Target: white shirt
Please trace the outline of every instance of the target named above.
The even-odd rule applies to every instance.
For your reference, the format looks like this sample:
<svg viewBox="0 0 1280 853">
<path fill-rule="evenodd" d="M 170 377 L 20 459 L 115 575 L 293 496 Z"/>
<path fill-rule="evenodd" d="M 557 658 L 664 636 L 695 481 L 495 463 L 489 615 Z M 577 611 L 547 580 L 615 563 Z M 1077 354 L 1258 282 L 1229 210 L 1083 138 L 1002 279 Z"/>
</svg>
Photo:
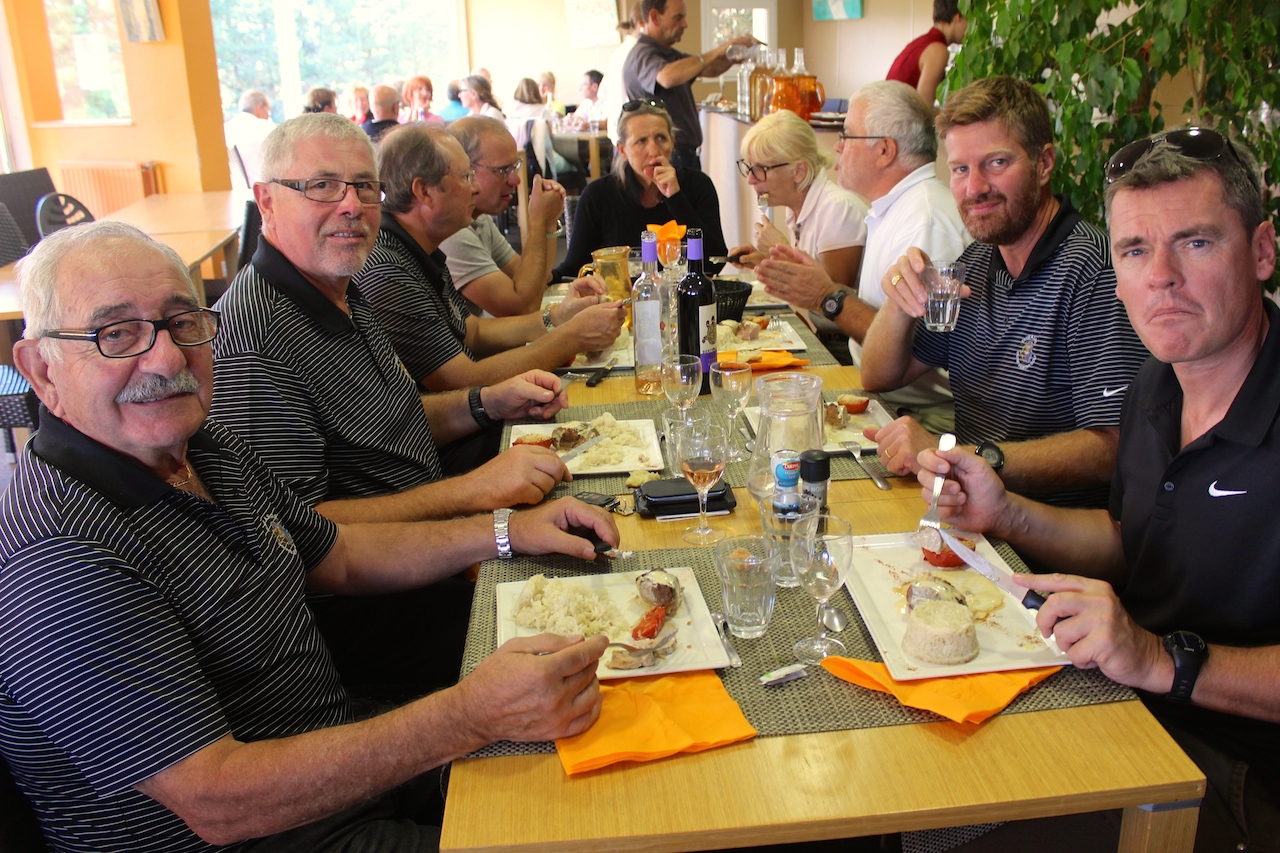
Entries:
<svg viewBox="0 0 1280 853">
<path fill-rule="evenodd" d="M 251 113 L 245 112 L 238 112 L 224 124 L 225 143 L 228 149 L 236 147 L 243 163 L 250 185 L 260 179 L 260 148 L 265 139 L 275 127 L 275 123 L 268 119 L 261 119 Z"/>
<path fill-rule="evenodd" d="M 868 205 L 860 198 L 827 178 L 826 173 L 820 170 L 809 187 L 799 213 L 786 208 L 786 223 L 793 246 L 820 262 L 820 253 L 846 248 L 866 245 L 867 229 L 865 221 L 869 211 Z"/>
<path fill-rule="evenodd" d="M 866 220 L 867 235 L 859 281 L 858 297 L 877 308 L 886 301 L 880 278 L 911 247 L 921 248 L 932 260 L 955 260 L 972 240 L 965 229 L 950 189 L 936 176 L 936 163 L 930 162 L 906 176 L 886 195 L 872 202 Z M 910 386 L 882 395 L 886 401 L 902 406 L 927 405 L 952 399 L 945 371 L 935 369 L 923 375 Z M 861 366 L 862 346 L 851 338 L 849 344 L 855 365 Z"/>
<path fill-rule="evenodd" d="M 616 146 L 618 140 L 617 133 L 618 118 L 623 104 L 628 100 L 625 90 L 623 70 L 627 57 L 638 42 L 638 37 L 629 33 L 612 53 L 606 66 L 598 92 L 597 102 L 608 122 L 607 132 Z"/>
<path fill-rule="evenodd" d="M 579 104 L 573 114 L 575 116 L 584 121 L 595 120 L 599 121 L 608 119 L 607 110 L 601 96 L 595 99 L 584 98 Z"/>
</svg>

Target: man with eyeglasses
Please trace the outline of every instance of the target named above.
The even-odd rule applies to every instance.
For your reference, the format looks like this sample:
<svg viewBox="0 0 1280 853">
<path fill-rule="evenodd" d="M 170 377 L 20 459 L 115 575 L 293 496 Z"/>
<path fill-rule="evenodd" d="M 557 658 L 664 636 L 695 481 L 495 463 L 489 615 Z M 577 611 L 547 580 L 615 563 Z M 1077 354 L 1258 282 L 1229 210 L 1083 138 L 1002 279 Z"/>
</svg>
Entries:
<svg viewBox="0 0 1280 853">
<path fill-rule="evenodd" d="M 429 390 L 440 391 L 498 382 L 534 368 L 552 369 L 572 360 L 578 352 L 608 349 L 618 336 L 626 312 L 623 302 L 598 304 L 604 284 L 594 277 L 579 280 L 565 300 L 544 310 L 513 317 L 470 317 L 465 300 L 453 285 L 442 249 L 452 234 L 470 232 L 472 200 L 485 194 L 486 181 L 484 165 L 472 162 L 450 130 L 407 125 L 386 136 L 379 150 L 380 177 L 386 190 L 381 227 L 374 250 L 353 283 L 369 299 L 380 322 L 409 373 Z M 475 116 L 455 123 L 477 122 L 494 124 L 509 141 L 510 135 L 498 120 Z M 474 175 L 469 185 L 449 178 L 461 174 Z"/>
<path fill-rule="evenodd" d="M 757 278 L 775 295 L 796 306 L 821 313 L 847 335 L 853 365 L 861 367 L 863 339 L 885 298 L 880 279 L 884 270 L 914 246 L 937 258 L 957 258 L 970 241 L 950 192 L 936 174 L 937 142 L 932 112 L 913 89 L 901 83 L 881 81 L 865 85 L 853 94 L 836 147 L 836 169 L 840 185 L 864 198 L 871 208 L 865 219 L 867 231 L 856 291 L 838 286 L 815 259 L 792 247 L 776 246 L 757 267 Z M 910 414 L 929 429 L 939 433 L 954 428 L 953 402 L 946 370 L 929 370 L 905 387 L 879 395 L 894 414 Z"/>
<path fill-rule="evenodd" d="M 1010 493 L 988 464 L 970 451 L 924 452 L 920 480 L 929 492 L 934 476 L 948 477 L 940 503 L 944 517 L 963 529 L 989 532 L 1059 573 L 1027 576 L 1024 585 L 1048 594 L 1036 620 L 1079 667 L 1098 667 L 1111 678 L 1132 688 L 1209 779 L 1198 823 L 1195 850 L 1277 850 L 1280 822 L 1280 531 L 1273 519 L 1280 499 L 1280 309 L 1262 291 L 1276 267 L 1276 229 L 1266 214 L 1261 173 L 1247 148 L 1210 130 L 1194 128 L 1156 134 L 1120 149 L 1107 164 L 1106 209 L 1119 298 L 1150 354 L 1126 394 L 1109 510 L 1063 510 Z M 1043 849 L 1046 833 L 1027 831 L 1025 848 Z M 1017 842 L 989 849 L 1025 849 Z"/>
<path fill-rule="evenodd" d="M 352 122 L 322 114 L 296 117 L 280 125 L 263 146 L 264 181 L 254 186 L 263 221 L 262 238 L 253 257 L 217 304 L 225 329 L 214 342 L 217 389 L 213 415 L 243 436 L 286 483 L 324 516 L 343 522 L 407 521 L 497 511 L 495 522 L 513 505 L 537 503 L 569 474 L 557 455 L 544 448 L 516 448 L 454 479 L 444 479 L 443 458 L 465 471 L 477 448 L 468 441 L 496 433 L 503 418 L 549 417 L 564 405 L 558 377 L 538 370 L 468 391 L 421 395 L 365 298 L 350 282 L 372 252 L 380 224 L 382 192 L 371 142 Z M 361 685 L 361 695 L 395 698 L 456 679 L 473 585 L 461 578 L 418 595 L 381 596 L 370 599 L 317 599 L 313 604 L 323 632 L 349 686 Z M 470 195 L 470 178 L 463 172 L 447 178 L 449 189 L 464 198 Z M 415 634 L 424 630 L 435 649 Z"/>
<path fill-rule="evenodd" d="M 506 210 L 520 182 L 519 153 L 514 139 L 503 121 L 476 115 L 456 121 L 448 127 L 463 148 L 475 173 L 474 207 L 468 226 L 453 233 L 441 244 L 454 286 L 473 304 L 494 317 L 510 317 L 540 310 L 555 258 L 557 223 L 564 205 L 565 189 L 558 183 L 535 176 L 529 189 L 527 242 L 517 254 L 492 218 Z"/>
<path fill-rule="evenodd" d="M 973 243 L 957 258 L 966 265 L 966 294 L 954 332 L 935 332 L 924 328 L 925 289 L 920 276 L 931 258 L 915 246 L 881 276 L 887 298 L 867 332 L 861 369 L 864 387 L 873 391 L 897 389 L 935 367 L 947 369 L 955 399 L 955 433 L 960 442 L 974 448 L 993 464 L 1011 490 L 1068 506 L 1105 506 L 1114 463 L 1120 411 L 1128 385 L 1147 354 L 1116 297 L 1107 235 L 1081 217 L 1064 195 L 1053 195 L 1048 187 L 1056 159 L 1051 119 L 1045 99 L 1031 84 L 1008 76 L 978 80 L 949 96 L 935 123 L 947 149 L 952 193 Z M 918 452 L 937 445 L 937 438 L 911 417 L 902 417 L 874 433 L 886 465 L 900 474 L 919 471 Z"/>
<path fill-rule="evenodd" d="M 544 740 L 583 731 L 600 711 L 596 666 L 606 638 L 535 637 L 506 643 L 457 685 L 359 723 L 303 596 L 306 589 L 353 595 L 416 588 L 506 550 L 594 557 L 593 544 L 564 531 L 586 526 L 611 543 L 618 533 L 605 512 L 568 498 L 515 514 L 498 542 L 489 516 L 400 524 L 338 524 L 315 512 L 277 477 L 238 435 L 208 416 L 214 373 L 210 340 L 227 333 L 216 312 L 200 308 L 186 266 L 175 252 L 124 223 L 101 221 L 67 228 L 42 240 L 16 268 L 27 326 L 13 358 L 42 401 L 40 427 L 23 451 L 0 508 L 0 753 L 35 810 L 51 849 L 100 853 L 193 850 L 235 843 L 240 850 L 435 850 L 441 813 L 435 768 L 497 739 Z"/>
<path fill-rule="evenodd" d="M 730 60 L 727 55 L 729 47 L 736 44 L 746 46 L 758 44 L 751 35 L 736 36 L 701 55 L 686 54 L 674 48 L 688 26 L 686 0 L 640 0 L 640 33 L 637 43 L 628 55 L 623 66 L 623 80 L 626 96 L 632 99 L 654 98 L 663 101 L 676 127 L 675 146 L 671 159 L 673 166 L 701 171 L 698 150 L 702 143 L 702 134 L 691 84 L 700 77 L 717 77 L 745 59 Z"/>
</svg>

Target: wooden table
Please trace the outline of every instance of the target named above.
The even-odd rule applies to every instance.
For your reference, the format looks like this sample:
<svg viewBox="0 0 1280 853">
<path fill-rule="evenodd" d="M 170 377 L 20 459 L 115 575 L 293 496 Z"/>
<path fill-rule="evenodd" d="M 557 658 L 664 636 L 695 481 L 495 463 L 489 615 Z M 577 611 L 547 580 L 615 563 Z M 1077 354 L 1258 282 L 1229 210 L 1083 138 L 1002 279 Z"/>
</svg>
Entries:
<svg viewBox="0 0 1280 853">
<path fill-rule="evenodd" d="M 195 232 L 238 228 L 243 224 L 245 203 L 253 198 L 252 192 L 246 189 L 192 193 L 161 193 L 145 197 L 140 201 L 116 211 L 104 218 L 131 224 L 151 235 L 179 232 Z"/>
<path fill-rule="evenodd" d="M 1137 700 L 1050 711 L 1000 715 L 977 727 L 944 722 L 767 738 L 653 762 L 620 764 L 569 779 L 555 754 L 461 760 L 453 764 L 442 838 L 442 851 L 684 851 L 818 840 L 1124 808 L 1120 851 L 1191 851 L 1205 778 Z M 913 529 L 923 509 L 916 481 L 892 477 L 893 490 L 882 493 L 867 479 L 831 483 L 831 511 L 849 521 L 858 535 Z M 680 524 L 663 524 L 633 516 L 618 519 L 624 547 L 636 549 L 684 547 Z M 631 376 L 612 377 L 594 389 L 576 383 L 569 391 L 571 405 L 637 400 Z M 737 512 L 713 521 L 736 532 L 759 532 L 752 499 L 744 493 Z M 850 367 L 813 368 L 831 388 L 860 387 L 857 370 Z"/>
</svg>

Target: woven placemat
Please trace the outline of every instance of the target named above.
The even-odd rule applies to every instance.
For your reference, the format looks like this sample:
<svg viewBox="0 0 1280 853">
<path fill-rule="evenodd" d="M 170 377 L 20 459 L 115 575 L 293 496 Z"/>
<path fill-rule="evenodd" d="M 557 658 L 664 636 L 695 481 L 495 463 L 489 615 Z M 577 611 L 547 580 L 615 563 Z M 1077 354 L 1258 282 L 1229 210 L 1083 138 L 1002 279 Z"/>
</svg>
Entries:
<svg viewBox="0 0 1280 853">
<path fill-rule="evenodd" d="M 797 639 L 817 633 L 815 602 L 801 588 L 779 589 L 773 621 L 763 639 L 732 641 L 744 665 L 719 671 L 722 681 L 760 736 L 768 737 L 938 721 L 944 719 L 932 713 L 903 706 L 890 694 L 867 690 L 837 679 L 818 667 L 810 667 L 808 677 L 777 687 L 765 688 L 757 679 L 765 672 L 793 663 L 792 646 Z M 711 548 L 687 548 L 638 552 L 634 558 L 603 564 L 560 555 L 481 563 L 463 661 L 463 676 L 469 673 L 496 648 L 495 584 L 526 579 L 537 573 L 562 577 L 597 573 L 603 568 L 623 572 L 675 566 L 691 566 L 711 610 L 719 609 L 720 591 Z M 1134 692 L 1107 679 L 1099 670 L 1080 670 L 1068 666 L 1015 699 L 1002 713 L 1021 713 L 1133 699 Z M 831 602 L 853 617 L 839 637 L 850 657 L 880 662 L 880 654 L 844 588 Z M 476 752 L 473 757 L 554 752 L 554 744 L 499 742 Z M 1025 565 L 1005 542 L 990 540 L 1000 554 L 1017 571 L 1026 571 Z"/>
</svg>

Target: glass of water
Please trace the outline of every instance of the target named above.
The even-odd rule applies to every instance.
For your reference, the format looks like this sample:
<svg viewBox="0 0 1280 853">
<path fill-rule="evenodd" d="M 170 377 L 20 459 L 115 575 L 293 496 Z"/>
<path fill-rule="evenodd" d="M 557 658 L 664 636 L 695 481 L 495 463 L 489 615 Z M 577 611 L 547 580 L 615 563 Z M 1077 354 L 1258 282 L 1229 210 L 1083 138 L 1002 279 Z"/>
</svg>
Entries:
<svg viewBox="0 0 1280 853">
<path fill-rule="evenodd" d="M 965 277 L 965 264 L 957 262 L 935 262 L 924 270 L 923 280 L 926 290 L 926 303 L 925 324 L 928 331 L 949 332 L 955 329 L 960 306 L 961 292 Z"/>
</svg>

